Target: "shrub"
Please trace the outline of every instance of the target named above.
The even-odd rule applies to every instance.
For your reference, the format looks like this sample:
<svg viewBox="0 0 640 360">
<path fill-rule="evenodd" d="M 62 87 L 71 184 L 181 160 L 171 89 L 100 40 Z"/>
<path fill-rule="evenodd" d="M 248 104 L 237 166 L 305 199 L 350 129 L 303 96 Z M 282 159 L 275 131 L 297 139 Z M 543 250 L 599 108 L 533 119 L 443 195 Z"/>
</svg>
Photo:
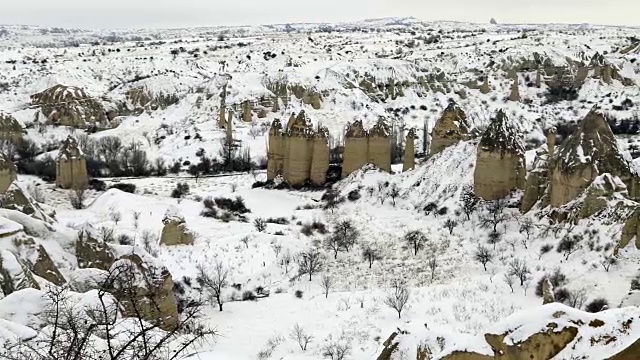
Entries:
<svg viewBox="0 0 640 360">
<path fill-rule="evenodd" d="M 561 272 L 559 268 L 556 268 L 553 273 L 545 275 L 540 279 L 536 285 L 535 294 L 541 297 L 543 296 L 543 284 L 547 277 L 554 288 L 560 287 L 566 283 L 566 276 Z"/>
<path fill-rule="evenodd" d="M 636 290 L 640 290 L 640 274 L 637 274 L 631 281 L 631 289 L 632 291 Z"/>
<path fill-rule="evenodd" d="M 559 288 L 554 290 L 554 297 L 556 301 L 556 302 L 563 303 L 567 302 L 571 297 L 571 294 L 569 290 L 565 288 Z"/>
<path fill-rule="evenodd" d="M 256 296 L 253 291 L 247 290 L 248 291 L 244 291 L 242 295 L 242 301 L 252 301 L 256 300 Z"/>
<path fill-rule="evenodd" d="M 267 226 L 267 224 L 265 220 L 261 218 L 256 218 L 254 221 L 254 225 L 257 231 L 259 232 L 263 232 L 266 230 Z"/>
<path fill-rule="evenodd" d="M 303 296 L 303 291 L 299 290 L 296 290 L 295 293 L 295 297 L 301 299 Z"/>
<path fill-rule="evenodd" d="M 208 197 L 203 200 L 203 206 L 207 209 L 212 209 L 215 207 L 215 203 L 212 198 Z"/>
<path fill-rule="evenodd" d="M 608 306 L 608 301 L 604 298 L 596 298 L 587 304 L 585 308 L 585 311 L 592 313 L 596 313 L 606 309 Z"/>
<path fill-rule="evenodd" d="M 176 198 L 181 198 L 188 194 L 190 190 L 188 184 L 184 183 L 178 183 L 171 193 L 171 197 Z"/>
<path fill-rule="evenodd" d="M 304 224 L 301 229 L 301 233 L 305 235 L 306 236 L 312 236 L 313 234 L 313 229 L 311 225 L 312 224 Z"/>
<path fill-rule="evenodd" d="M 200 216 L 204 217 L 213 218 L 217 218 L 218 216 L 218 214 L 217 209 L 213 208 L 209 209 L 210 208 L 205 208 L 205 209 L 201 211 Z"/>
<path fill-rule="evenodd" d="M 237 214 L 243 214 L 251 212 L 246 206 L 242 197 L 239 196 L 234 199 L 219 197 L 214 199 L 215 204 L 221 209 L 227 210 Z"/>
<path fill-rule="evenodd" d="M 117 183 L 110 186 L 109 189 L 117 189 L 124 192 L 131 193 L 135 193 L 136 189 L 136 185 L 129 183 Z"/>
<path fill-rule="evenodd" d="M 234 219 L 233 215 L 229 212 L 228 211 L 224 211 L 220 214 L 219 219 L 220 220 L 224 222 L 229 222 L 233 220 Z"/>
<path fill-rule="evenodd" d="M 91 179 L 88 184 L 90 189 L 92 189 L 96 191 L 104 191 L 108 188 L 107 187 L 105 182 L 98 179 Z"/>
<path fill-rule="evenodd" d="M 283 236 L 286 234 L 282 231 L 277 231 L 273 233 L 275 234 L 273 235 L 279 236 Z"/>
<path fill-rule="evenodd" d="M 319 234 L 323 234 L 323 235 L 327 233 L 326 224 L 323 223 L 318 221 L 313 221 L 311 225 L 313 230 L 318 232 Z"/>
<path fill-rule="evenodd" d="M 286 225 L 290 223 L 289 222 L 285 217 L 280 217 L 276 218 L 268 218 L 264 221 L 267 223 L 270 223 L 282 225 Z"/>
<path fill-rule="evenodd" d="M 133 239 L 129 236 L 125 234 L 120 234 L 117 239 L 117 242 L 121 245 L 133 245 Z"/>
<path fill-rule="evenodd" d="M 436 203 L 433 202 L 429 202 L 423 209 L 423 211 L 428 215 L 432 213 L 433 211 L 437 210 L 438 207 Z"/>
</svg>

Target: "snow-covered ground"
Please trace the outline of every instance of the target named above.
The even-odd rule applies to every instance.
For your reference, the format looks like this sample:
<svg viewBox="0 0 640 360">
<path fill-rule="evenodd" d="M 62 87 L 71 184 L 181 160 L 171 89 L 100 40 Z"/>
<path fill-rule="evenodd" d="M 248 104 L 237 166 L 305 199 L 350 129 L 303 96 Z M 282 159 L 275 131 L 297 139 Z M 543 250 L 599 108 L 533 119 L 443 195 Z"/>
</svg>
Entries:
<svg viewBox="0 0 640 360">
<path fill-rule="evenodd" d="M 505 209 L 506 219 L 498 225 L 502 241 L 488 245 L 489 230 L 479 224 L 488 211 L 481 206 L 468 217 L 460 209 L 460 195 L 472 184 L 477 144 L 470 140 L 451 147 L 404 174 L 384 174 L 372 170 L 356 172 L 335 186 L 345 196 L 358 191 L 360 199 L 346 201 L 333 210 L 321 209 L 323 192 L 253 189 L 256 180 L 266 180 L 264 172 L 194 179 L 184 175 L 106 181 L 135 184 L 135 195 L 114 189 L 103 192 L 90 191 L 83 210 L 72 209 L 68 192 L 30 176 L 18 175 L 18 184 L 25 189 L 38 182 L 44 210 L 55 210 L 54 232 L 41 228 L 45 225 L 6 211 L 0 214 L 0 251 L 19 252 L 17 241 L 3 235 L 23 231 L 45 247 L 66 278 L 79 274 L 72 244 L 76 228 L 114 228 L 116 235 L 127 234 L 141 247 L 144 232 L 160 235 L 166 210 L 175 205 L 196 237 L 193 246 L 153 246 L 153 256 L 170 271 L 176 283 L 195 278 L 198 264 L 206 267 L 218 261 L 231 269 L 231 284 L 240 284 L 242 290 L 226 287 L 224 311 L 207 304 L 206 322 L 220 331 L 215 343 L 202 345 L 189 360 L 270 359 L 324 359 L 324 346 L 333 342 L 350 344 L 350 359 L 375 359 L 387 337 L 397 329 L 427 328 L 429 347 L 440 351 L 438 338 L 461 341 L 460 333 L 477 336 L 508 315 L 542 304 L 534 289 L 539 278 L 558 269 L 568 277 L 564 286 L 573 291 L 585 290 L 587 301 L 603 297 L 615 308 L 629 291 L 629 284 L 640 267 L 640 254 L 632 245 L 620 251 L 618 262 L 606 271 L 603 265 L 620 237 L 621 224 L 605 226 L 595 221 L 583 221 L 575 225 L 555 226 L 536 218 L 531 235 L 520 230 L 525 218 L 517 209 Z M 500 66 L 542 54 L 557 66 L 605 52 L 630 80 L 640 81 L 638 55 L 615 52 L 628 44 L 628 37 L 640 35 L 639 28 L 555 25 L 500 26 L 456 23 L 424 23 L 408 19 L 335 25 L 332 33 L 318 31 L 320 25 L 300 24 L 288 32 L 277 27 L 224 28 L 118 32 L 81 31 L 66 33 L 27 27 L 6 27 L 8 34 L 0 38 L 0 85 L 7 83 L 8 91 L 0 90 L 0 110 L 13 114 L 24 127 L 31 124 L 38 110 L 29 106 L 29 95 L 59 83 L 82 87 L 93 97 L 123 102 L 127 85 L 114 86 L 140 76 L 149 78 L 132 82 L 154 93 L 177 94 L 179 102 L 167 108 L 124 117 L 118 127 L 89 135 L 93 138 L 116 136 L 126 144 L 137 141 L 150 158 L 196 162 L 198 149 L 217 155 L 224 133 L 216 124 L 223 74 L 230 74 L 226 104 L 240 103 L 270 93 L 265 84 L 278 78 L 327 92 L 320 110 L 292 98 L 289 106 L 250 123 L 234 121 L 234 138 L 250 149 L 253 160 L 266 157 L 266 136 L 251 130 L 276 118 L 286 119 L 303 108 L 312 121 L 326 126 L 338 138 L 347 122 L 358 118 L 371 125 L 381 114 L 408 127 L 431 128 L 450 99 L 455 99 L 476 127 L 483 127 L 500 107 L 517 123 L 529 142 L 543 142 L 545 128 L 581 119 L 597 103 L 619 119 L 637 119 L 640 88 L 588 79 L 575 101 L 544 104 L 545 87 L 526 86 L 536 71 L 519 74 L 522 103 L 505 101 L 512 82 Z M 318 275 L 297 277 L 297 265 L 283 266 L 283 258 L 322 244 L 327 234 L 303 234 L 304 225 L 324 222 L 330 232 L 342 220 L 351 220 L 359 233 L 357 245 L 348 252 L 326 253 L 326 264 Z M 0 340 L 33 336 L 39 305 L 32 290 L 0 300 Z M 411 82 L 445 73 L 437 82 L 452 87 L 448 94 L 407 87 L 403 95 L 380 104 L 352 84 L 367 72 L 378 81 Z M 221 220 L 202 216 L 204 198 L 240 196 L 250 210 L 246 222 Z M 27 126 L 27 137 L 41 146 L 84 131 L 60 127 Z M 392 280 L 404 279 L 410 287 L 410 299 L 401 316 L 384 304 Z M 530 279 L 511 288 L 505 280 L 512 260 L 524 261 L 530 270 Z M 580 233 L 585 244 L 567 257 L 555 249 L 561 238 Z M 415 254 L 402 238 L 410 230 L 421 230 L 427 237 L 426 247 Z M 482 74 L 489 75 L 492 92 L 486 95 L 461 84 Z M 314 337 L 304 352 L 289 334 L 297 324 Z M 495 256 L 486 269 L 473 258 L 480 244 L 488 247 Z M 270 296 L 253 301 L 240 301 L 243 290 L 268 289 Z M 382 258 L 369 265 L 361 254 L 367 244 L 378 249 Z M 264 233 L 255 229 L 254 219 L 285 218 L 286 224 L 268 223 Z M 190 192 L 181 200 L 169 196 L 178 183 L 187 182 Z M 327 297 L 320 283 L 323 275 L 335 281 Z M 618 139 L 623 149 L 629 149 L 637 139 L 633 136 Z M 635 105 L 625 110 L 613 110 L 627 98 Z M 393 200 L 388 194 L 395 185 L 400 195 Z M 422 131 L 418 131 L 417 151 L 422 150 Z M 554 250 L 540 255 L 542 245 L 551 245 Z M 2 266 L 19 270 L 19 265 L 5 261 Z M 411 40 L 419 42 L 411 48 L 401 44 Z M 431 36 L 439 37 L 435 44 L 424 40 Z"/>
</svg>

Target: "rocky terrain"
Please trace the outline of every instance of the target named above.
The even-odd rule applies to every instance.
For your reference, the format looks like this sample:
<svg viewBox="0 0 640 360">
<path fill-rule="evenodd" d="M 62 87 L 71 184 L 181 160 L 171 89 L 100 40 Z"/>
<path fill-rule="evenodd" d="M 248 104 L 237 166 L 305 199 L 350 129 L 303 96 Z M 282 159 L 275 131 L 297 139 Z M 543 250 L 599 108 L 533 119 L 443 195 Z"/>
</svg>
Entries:
<svg viewBox="0 0 640 360">
<path fill-rule="evenodd" d="M 409 17 L 336 24 L 296 24 L 244 27 L 149 30 L 86 30 L 0 25 L 0 194 L 0 358 L 21 360 L 70 358 L 91 359 L 445 359 L 449 360 L 520 359 L 636 359 L 640 350 L 640 172 L 640 29 L 584 25 L 508 25 L 443 22 L 427 23 Z"/>
</svg>

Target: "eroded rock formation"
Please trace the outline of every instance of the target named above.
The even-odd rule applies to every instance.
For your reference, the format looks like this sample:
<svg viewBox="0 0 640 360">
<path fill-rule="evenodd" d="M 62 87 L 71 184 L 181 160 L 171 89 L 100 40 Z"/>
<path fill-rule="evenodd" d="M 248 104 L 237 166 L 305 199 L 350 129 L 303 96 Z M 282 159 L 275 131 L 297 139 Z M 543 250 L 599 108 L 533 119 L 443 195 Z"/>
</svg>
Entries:
<svg viewBox="0 0 640 360">
<path fill-rule="evenodd" d="M 9 141 L 14 143 L 18 143 L 22 141 L 23 135 L 23 131 L 22 127 L 18 121 L 11 115 L 0 111 L 0 139 L 2 140 Z"/>
<path fill-rule="evenodd" d="M 521 135 L 502 110 L 500 110 L 483 135 L 478 146 L 476 165 L 474 173 L 474 191 L 477 196 L 485 200 L 495 200 L 505 197 L 512 191 L 518 189 L 524 189 L 526 171 L 524 155 L 524 147 L 522 143 Z"/>
<path fill-rule="evenodd" d="M 600 174 L 607 173 L 620 178 L 626 185 L 630 197 L 637 198 L 640 194 L 639 177 L 635 169 L 622 154 L 617 145 L 615 137 L 603 115 L 594 109 L 588 113 L 574 133 L 567 138 L 558 148 L 553 163 L 550 167 L 550 206 L 559 207 L 574 199 Z"/>
<path fill-rule="evenodd" d="M 411 128 L 409 131 L 406 138 L 406 142 L 405 146 L 403 164 L 403 172 L 411 170 L 415 168 L 415 141 L 416 137 L 415 133 L 415 129 Z"/>
<path fill-rule="evenodd" d="M 164 226 L 161 234 L 160 243 L 167 246 L 180 245 L 192 245 L 194 242 L 194 236 L 190 229 L 189 229 L 183 216 L 175 206 L 170 206 L 165 213 L 162 221 Z"/>
<path fill-rule="evenodd" d="M 549 185 L 549 163 L 552 161 L 555 150 L 556 136 L 556 128 L 550 128 L 547 133 L 547 146 L 546 151 L 542 150 L 537 152 L 532 169 L 527 174 L 521 208 L 521 212 L 528 212 L 536 203 L 542 199 Z M 542 208 L 548 206 L 548 195 L 540 206 Z"/>
<path fill-rule="evenodd" d="M 105 110 L 100 102 L 86 93 L 83 89 L 75 87 L 58 84 L 39 93 L 31 95 L 31 102 L 35 105 L 39 106 L 41 112 L 51 123 L 62 125 L 83 128 L 92 125 L 97 125 L 104 124 L 107 119 Z"/>
<path fill-rule="evenodd" d="M 15 166 L 12 161 L 8 160 L 4 155 L 0 155 L 0 194 L 5 194 L 13 182 L 17 177 L 17 171 Z"/>
<path fill-rule="evenodd" d="M 466 115 L 454 102 L 450 102 L 440 118 L 436 123 L 431 134 L 431 138 L 430 155 L 435 155 L 445 148 L 454 144 L 462 140 L 468 139 L 470 127 L 467 122 Z"/>
<path fill-rule="evenodd" d="M 10 251 L 4 250 L 0 252 L 0 289 L 5 296 L 6 296 L 16 291 L 28 288 L 40 289 L 40 287 L 34 278 L 27 265 L 20 258 Z"/>
<path fill-rule="evenodd" d="M 64 277 L 56 266 L 46 250 L 42 245 L 37 245 L 37 254 L 36 258 L 31 267 L 31 271 L 36 275 L 39 276 L 52 283 L 59 286 L 63 285 L 66 281 Z"/>
<path fill-rule="evenodd" d="M 347 130 L 345 136 L 345 142 L 343 159 L 342 178 L 344 178 L 369 162 L 384 171 L 391 172 L 391 145 L 389 125 L 385 119 L 381 117 L 372 128 L 368 131 L 363 128 L 362 122 L 357 120 L 347 126 Z"/>
<path fill-rule="evenodd" d="M 75 244 L 75 253 L 78 260 L 78 266 L 83 269 L 88 268 L 94 268 L 108 271 L 116 259 L 114 253 L 108 244 L 91 236 L 88 231 L 80 231 Z"/>
<path fill-rule="evenodd" d="M 86 164 L 86 159 L 84 154 L 81 150 L 76 140 L 73 136 L 69 135 L 62 145 L 59 151 L 56 164 L 56 185 L 61 188 L 66 189 L 85 189 L 88 184 L 88 176 Z"/>
</svg>

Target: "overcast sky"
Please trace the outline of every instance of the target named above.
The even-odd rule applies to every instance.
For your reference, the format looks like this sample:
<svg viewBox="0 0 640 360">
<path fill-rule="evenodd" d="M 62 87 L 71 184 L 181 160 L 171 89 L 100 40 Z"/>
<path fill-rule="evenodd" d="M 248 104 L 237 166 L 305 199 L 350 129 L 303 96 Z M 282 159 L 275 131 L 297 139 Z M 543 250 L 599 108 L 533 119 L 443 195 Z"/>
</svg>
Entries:
<svg viewBox="0 0 640 360">
<path fill-rule="evenodd" d="M 455 20 L 487 23 L 492 17 L 502 23 L 586 23 L 640 26 L 640 0 L 434 0 L 233 0 L 29 0 L 0 0 L 4 3 L 0 12 L 0 24 L 27 24 L 49 26 L 95 28 L 144 28 L 258 24 L 301 22 L 334 22 L 393 16 L 412 16 L 425 20 Z"/>
</svg>

